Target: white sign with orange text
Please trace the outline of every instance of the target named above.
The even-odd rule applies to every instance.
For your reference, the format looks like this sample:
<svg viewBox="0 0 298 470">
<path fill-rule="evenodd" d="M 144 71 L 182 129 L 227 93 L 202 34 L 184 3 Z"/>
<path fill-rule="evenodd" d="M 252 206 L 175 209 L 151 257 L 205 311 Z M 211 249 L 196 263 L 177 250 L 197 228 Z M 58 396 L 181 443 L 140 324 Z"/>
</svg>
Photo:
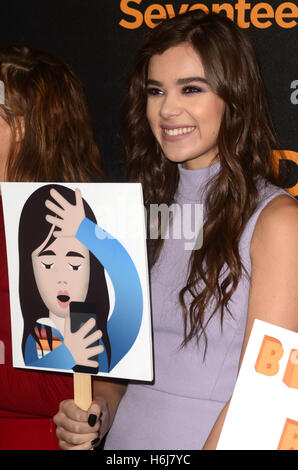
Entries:
<svg viewBox="0 0 298 470">
<path fill-rule="evenodd" d="M 298 333 L 258 320 L 255 320 L 243 361 L 217 448 L 217 450 L 298 450 Z"/>
</svg>

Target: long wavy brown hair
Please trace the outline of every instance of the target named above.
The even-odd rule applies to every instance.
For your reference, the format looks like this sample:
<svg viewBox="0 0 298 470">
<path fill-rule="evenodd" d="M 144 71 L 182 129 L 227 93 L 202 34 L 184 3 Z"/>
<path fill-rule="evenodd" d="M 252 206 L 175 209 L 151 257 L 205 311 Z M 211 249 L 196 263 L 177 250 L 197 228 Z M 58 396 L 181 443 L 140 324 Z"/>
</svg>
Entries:
<svg viewBox="0 0 298 470">
<path fill-rule="evenodd" d="M 265 92 L 253 48 L 246 34 L 231 21 L 223 16 L 196 11 L 180 15 L 163 23 L 154 29 L 136 55 L 129 78 L 126 101 L 124 105 L 123 137 L 128 175 L 131 181 L 139 181 L 143 184 L 144 197 L 147 210 L 151 204 L 172 203 L 179 179 L 178 166 L 166 158 L 154 137 L 146 117 L 147 87 L 147 72 L 150 59 L 153 55 L 162 53 L 171 47 L 184 43 L 190 44 L 201 58 L 206 77 L 212 89 L 225 103 L 225 110 L 218 137 L 218 155 L 221 165 L 218 173 L 209 184 L 205 204 L 206 221 L 204 225 L 204 242 L 201 249 L 192 252 L 190 260 L 190 271 L 186 284 L 179 294 L 184 318 L 184 345 L 192 338 L 198 339 L 203 335 L 207 343 L 206 326 L 215 313 L 219 310 L 222 323 L 225 310 L 229 311 L 229 302 L 244 270 L 239 253 L 239 241 L 244 229 L 258 202 L 257 182 L 261 177 L 272 183 L 278 184 L 272 165 L 272 149 L 277 147 L 266 103 Z M 159 255 L 163 241 L 161 238 L 149 241 L 150 264 L 154 264 Z M 185 294 L 190 294 L 190 305 L 186 305 Z M 213 303 L 207 316 L 207 308 Z"/>
<path fill-rule="evenodd" d="M 4 176 L 7 181 L 22 182 L 99 181 L 103 179 L 103 174 L 100 163 L 100 154 L 94 139 L 91 120 L 82 83 L 78 77 L 64 61 L 52 54 L 21 46 L 1 44 L 0 49 L 0 80 L 4 83 L 5 91 L 5 103 L 0 105 L 0 115 L 10 126 L 12 133 L 12 142 Z"/>
</svg>

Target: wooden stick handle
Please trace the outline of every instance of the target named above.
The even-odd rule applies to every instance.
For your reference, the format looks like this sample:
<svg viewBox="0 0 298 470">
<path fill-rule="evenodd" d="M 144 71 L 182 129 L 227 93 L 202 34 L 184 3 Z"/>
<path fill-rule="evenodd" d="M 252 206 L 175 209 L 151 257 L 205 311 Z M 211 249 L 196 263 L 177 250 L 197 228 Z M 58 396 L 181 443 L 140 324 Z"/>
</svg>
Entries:
<svg viewBox="0 0 298 470">
<path fill-rule="evenodd" d="M 73 373 L 74 389 L 74 400 L 76 405 L 82 409 L 86 411 L 88 410 L 92 402 L 92 386 L 91 375 L 82 373 Z"/>
</svg>

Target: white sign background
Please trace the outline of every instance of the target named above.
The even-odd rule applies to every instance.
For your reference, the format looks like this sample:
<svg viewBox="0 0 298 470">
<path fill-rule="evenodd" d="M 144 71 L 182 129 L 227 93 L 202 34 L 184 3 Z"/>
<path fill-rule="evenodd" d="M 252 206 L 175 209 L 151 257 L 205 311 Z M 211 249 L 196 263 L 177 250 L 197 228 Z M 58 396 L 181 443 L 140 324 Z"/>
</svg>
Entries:
<svg viewBox="0 0 298 470">
<path fill-rule="evenodd" d="M 143 315 L 141 327 L 137 338 L 132 348 L 109 373 L 97 373 L 101 376 L 149 381 L 153 380 L 152 340 L 148 268 L 147 264 L 146 235 L 142 188 L 139 183 L 55 183 L 74 189 L 79 188 L 83 197 L 88 203 L 96 216 L 98 225 L 116 238 L 124 246 L 134 262 L 140 278 L 143 294 Z M 7 250 L 10 296 L 13 360 L 13 367 L 27 368 L 24 363 L 21 347 L 23 328 L 23 320 L 19 300 L 19 271 L 18 232 L 19 220 L 23 206 L 29 196 L 37 189 L 47 183 L 1 183 Z M 114 304 L 114 291 L 108 276 L 106 272 L 111 308 L 110 306 L 110 315 Z M 59 369 L 52 369 L 40 368 L 41 371 L 54 370 L 59 371 Z M 60 372 L 67 372 L 65 369 Z"/>
<path fill-rule="evenodd" d="M 294 332 L 259 320 L 255 320 L 229 408 L 217 448 L 217 450 L 277 450 L 287 417 L 298 422 L 298 389 L 288 387 L 283 381 L 284 374 L 288 363 L 290 351 L 298 348 L 298 334 Z M 265 335 L 273 337 L 280 341 L 284 350 L 283 356 L 279 361 L 279 372 L 273 376 L 267 376 L 255 371 L 255 364 Z"/>
</svg>

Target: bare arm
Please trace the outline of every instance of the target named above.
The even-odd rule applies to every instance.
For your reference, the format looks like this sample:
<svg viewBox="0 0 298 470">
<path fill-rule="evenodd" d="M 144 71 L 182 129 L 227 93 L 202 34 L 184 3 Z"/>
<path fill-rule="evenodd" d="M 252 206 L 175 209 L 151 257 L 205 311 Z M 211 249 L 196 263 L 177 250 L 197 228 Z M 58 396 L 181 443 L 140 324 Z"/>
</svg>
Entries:
<svg viewBox="0 0 298 470">
<path fill-rule="evenodd" d="M 251 253 L 252 269 L 247 321 L 243 345 L 240 358 L 239 367 L 240 368 L 254 321 L 258 319 L 298 332 L 298 204 L 287 196 L 280 196 L 270 202 L 260 215 L 253 236 L 251 246 Z M 219 416 L 204 446 L 204 450 L 211 450 L 216 448 L 228 409 L 230 401 L 228 401 Z"/>
</svg>

